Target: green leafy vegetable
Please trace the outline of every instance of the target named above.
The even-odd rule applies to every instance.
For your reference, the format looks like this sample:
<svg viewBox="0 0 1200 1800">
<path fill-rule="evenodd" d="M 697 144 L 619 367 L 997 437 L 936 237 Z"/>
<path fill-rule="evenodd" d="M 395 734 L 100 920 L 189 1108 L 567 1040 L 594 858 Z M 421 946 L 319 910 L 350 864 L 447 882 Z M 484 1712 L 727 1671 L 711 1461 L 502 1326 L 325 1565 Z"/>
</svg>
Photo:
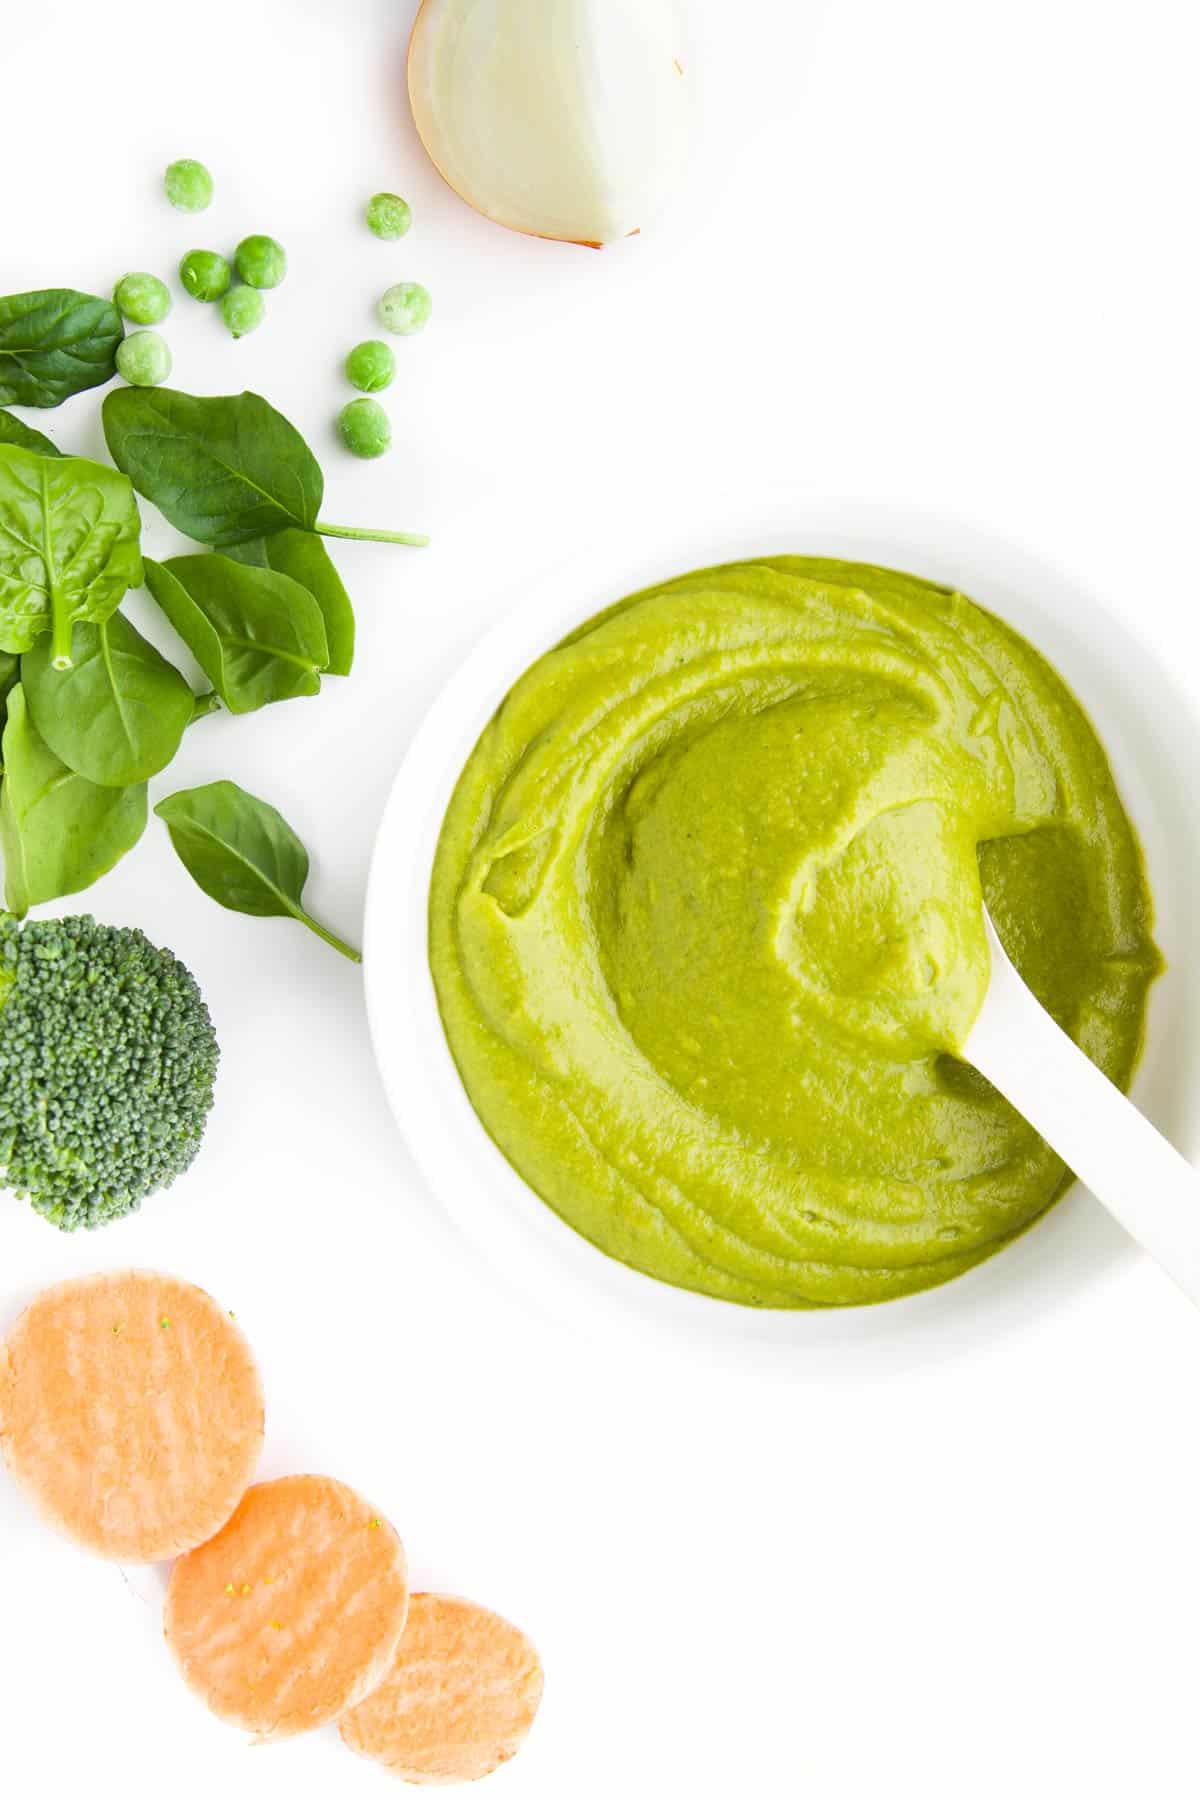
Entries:
<svg viewBox="0 0 1200 1800">
<path fill-rule="evenodd" d="M 214 689 L 195 696 L 190 723 L 194 723 L 201 719 L 221 710 L 221 701 Z"/>
<path fill-rule="evenodd" d="M 171 795 L 156 806 L 155 812 L 167 825 L 174 847 L 195 881 L 209 896 L 228 909 L 260 917 L 288 917 L 295 918 L 352 961 L 361 961 L 361 954 L 313 919 L 301 902 L 309 870 L 309 857 L 302 843 L 276 809 L 231 782 L 221 781 Z"/>
<path fill-rule="evenodd" d="M 57 457 L 63 454 L 49 437 L 29 426 L 9 412 L 0 409 L 0 444 L 11 444 L 41 454 Z"/>
<path fill-rule="evenodd" d="M 188 1167 L 199 1149 L 213 1096 L 219 1050 L 208 1009 L 192 974 L 167 949 L 158 949 L 139 930 L 98 924 L 86 916 L 31 921 L 23 926 L 0 914 L 0 1062 L 6 1077 L 0 1088 L 0 1147 L 7 1186 L 63 1231 L 101 1226 L 136 1209 L 147 1195 L 168 1185 Z"/>
<path fill-rule="evenodd" d="M 20 660 L 15 656 L 0 652 L 0 734 L 2 734 L 7 714 L 7 698 L 20 679 Z"/>
<path fill-rule="evenodd" d="M 244 565 L 225 556 L 200 554 L 173 558 L 163 564 L 146 562 L 146 579 L 153 597 L 193 654 L 224 704 L 234 713 L 249 712 L 269 703 L 319 693 L 320 675 L 329 657 L 321 611 L 311 594 L 297 582 L 270 569 Z"/>
<path fill-rule="evenodd" d="M 288 529 L 229 548 L 225 554 L 245 564 L 270 568 L 299 582 L 316 600 L 324 620 L 329 657 L 326 673 L 342 676 L 349 675 L 353 662 L 355 635 L 355 620 L 351 601 L 333 563 L 320 538 L 313 533 L 296 529 Z"/>
<path fill-rule="evenodd" d="M 302 436 L 257 394 L 209 398 L 131 387 L 106 397 L 105 434 L 118 469 L 59 453 L 51 441 L 0 407 L 0 829 L 10 911 L 19 912 L 90 885 L 136 843 L 145 826 L 148 778 L 169 765 L 189 724 L 224 705 L 235 714 L 319 691 L 321 673 L 350 673 L 356 626 L 351 601 L 320 538 L 327 535 L 424 544 L 424 538 L 333 525 L 320 519 L 323 473 Z M 228 782 L 163 803 L 174 842 L 201 886 L 233 909 L 299 918 L 350 958 L 359 954 L 308 916 L 301 901 L 309 861 L 302 845 L 276 811 Z M 55 384 L 70 392 L 66 371 L 48 351 L 88 364 L 75 296 L 56 293 L 0 303 L 0 394 L 49 405 Z M 153 597 L 213 685 L 203 695 L 118 612 L 124 593 L 145 577 Z M 135 487 L 210 552 L 143 564 Z M 109 350 L 130 344 L 114 314 Z M 72 374 L 81 386 L 102 379 L 94 356 L 90 375 Z M 95 300 L 93 322 L 114 310 Z M 42 326 L 55 341 L 32 343 Z M 31 344 L 17 346 L 18 320 Z"/>
<path fill-rule="evenodd" d="M 163 387 L 153 391 L 121 389 L 106 396 L 103 408 L 104 434 L 114 462 L 178 529 L 197 541 L 220 549 L 295 526 L 325 535 L 422 545 L 429 540 L 422 536 L 334 526 L 317 518 L 323 495 L 323 474 L 301 434 L 262 397 L 249 392 L 234 396 L 194 397 Z"/>
<path fill-rule="evenodd" d="M 182 532 L 199 542 L 220 547 L 295 525 L 313 527 L 323 492 L 322 472 L 300 434 L 267 401 L 254 394 L 213 398 L 193 397 L 169 388 L 150 393 L 119 390 L 107 396 L 103 411 L 104 432 L 112 458 L 145 497 L 153 502 Z"/>
<path fill-rule="evenodd" d="M 55 667 L 70 667 L 73 625 L 78 621 L 100 622 L 115 610 L 128 588 L 141 582 L 140 519 L 129 479 L 106 466 L 76 457 L 53 458 L 8 444 L 0 446 L 0 649 L 13 653 L 25 653 L 42 633 L 50 630 Z"/>
<path fill-rule="evenodd" d="M 22 688 L 18 684 L 9 692 L 2 748 L 4 774 L 0 792 L 0 843 L 4 856 L 7 908 L 20 917 L 31 907 L 84 889 L 108 871 L 141 837 L 148 815 L 145 783 L 123 789 L 97 786 L 69 769 L 43 742 L 30 720 Z"/>
<path fill-rule="evenodd" d="M 118 611 L 100 625 L 84 624 L 76 627 L 74 667 L 64 673 L 54 670 L 44 637 L 22 660 L 21 680 L 33 724 L 51 751 L 77 773 L 104 787 L 126 787 L 145 780 L 172 761 L 194 712 L 195 698 L 183 676 Z"/>
<path fill-rule="evenodd" d="M 56 406 L 72 395 L 108 381 L 115 372 L 115 353 L 124 333 L 119 309 L 110 301 L 69 289 L 48 289 L 0 298 L 0 405 Z"/>
</svg>

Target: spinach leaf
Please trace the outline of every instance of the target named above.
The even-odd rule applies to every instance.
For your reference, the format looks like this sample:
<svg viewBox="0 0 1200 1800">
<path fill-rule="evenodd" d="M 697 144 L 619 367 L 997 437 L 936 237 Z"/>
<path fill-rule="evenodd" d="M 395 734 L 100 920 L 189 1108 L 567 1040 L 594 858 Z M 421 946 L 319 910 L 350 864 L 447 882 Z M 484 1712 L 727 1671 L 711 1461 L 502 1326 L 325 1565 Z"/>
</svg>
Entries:
<svg viewBox="0 0 1200 1800">
<path fill-rule="evenodd" d="M 12 444 L 45 455 L 58 457 L 63 454 L 50 438 L 28 425 L 7 411 L 0 410 L 0 444 Z"/>
<path fill-rule="evenodd" d="M 288 529 L 229 548 L 227 554 L 245 564 L 270 568 L 299 582 L 315 599 L 322 613 L 330 657 L 325 673 L 344 676 L 349 674 L 353 663 L 355 635 L 355 620 L 351 601 L 332 561 L 319 537 L 308 531 Z"/>
<path fill-rule="evenodd" d="M 177 853 L 201 889 L 225 908 L 259 917 L 293 917 L 351 960 L 361 962 L 361 954 L 314 920 L 301 903 L 310 860 L 304 846 L 276 809 L 227 780 L 181 792 L 159 802 L 154 811 L 166 824 Z"/>
<path fill-rule="evenodd" d="M 67 768 L 42 741 L 29 718 L 23 691 L 19 684 L 9 692 L 2 750 L 5 775 L 0 790 L 0 845 L 4 853 L 6 906 L 20 917 L 32 906 L 83 890 L 108 871 L 140 839 L 147 819 L 147 796 L 145 783 L 123 789 L 97 786 Z"/>
<path fill-rule="evenodd" d="M 220 554 L 175 557 L 162 564 L 146 562 L 146 581 L 155 600 L 197 660 L 222 702 L 234 713 L 250 712 L 268 703 L 318 693 L 328 650 L 320 608 L 307 590 L 285 575 L 237 563 Z"/>
<path fill-rule="evenodd" d="M 106 466 L 76 457 L 51 458 L 14 445 L 0 445 L 0 650 L 23 654 L 46 630 L 52 633 L 51 651 L 56 667 L 70 668 L 73 625 L 79 620 L 99 623 L 115 610 L 127 589 L 141 581 L 140 521 L 132 487 L 127 478 Z"/>
<path fill-rule="evenodd" d="M 104 787 L 124 787 L 144 781 L 170 763 L 193 716 L 195 698 L 185 678 L 118 611 L 101 625 L 83 624 L 75 629 L 75 665 L 66 672 L 55 671 L 44 637 L 22 660 L 21 681 L 32 722 L 49 749 L 75 772 Z"/>
<path fill-rule="evenodd" d="M 201 543 L 222 547 L 292 526 L 313 527 L 324 489 L 320 467 L 297 430 L 263 398 L 250 392 L 238 396 L 197 398 L 166 388 L 125 387 L 106 396 L 103 412 L 104 435 L 114 461 L 181 532 Z"/>
<path fill-rule="evenodd" d="M 106 396 L 102 411 L 106 442 L 115 463 L 179 530 L 197 541 L 221 549 L 292 527 L 328 535 L 421 545 L 429 541 L 423 536 L 335 526 L 317 519 L 325 482 L 319 465 L 299 431 L 263 398 L 251 392 L 233 396 L 194 397 L 171 389 L 125 387 Z"/>
<path fill-rule="evenodd" d="M 20 660 L 15 656 L 0 652 L 0 734 L 2 734 L 7 714 L 7 698 L 20 679 Z"/>
<path fill-rule="evenodd" d="M 118 308 L 110 301 L 68 289 L 48 289 L 0 298 L 0 405 L 56 406 L 72 395 L 108 381 L 115 374 L 115 354 L 125 332 Z"/>
</svg>

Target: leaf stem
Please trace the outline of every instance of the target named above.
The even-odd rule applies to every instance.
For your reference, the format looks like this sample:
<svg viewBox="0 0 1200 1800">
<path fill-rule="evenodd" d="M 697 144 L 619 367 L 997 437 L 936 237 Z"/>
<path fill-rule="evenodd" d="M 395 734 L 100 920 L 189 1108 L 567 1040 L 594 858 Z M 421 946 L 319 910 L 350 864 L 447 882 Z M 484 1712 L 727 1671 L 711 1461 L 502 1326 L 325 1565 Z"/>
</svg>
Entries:
<svg viewBox="0 0 1200 1800">
<path fill-rule="evenodd" d="M 73 640 L 73 621 L 62 597 L 56 593 L 52 596 L 52 668 L 61 673 L 73 668 L 72 644 Z"/>
<path fill-rule="evenodd" d="M 335 934 L 320 924 L 306 912 L 301 911 L 299 915 L 305 924 L 321 939 L 354 963 L 361 964 L 362 960 L 361 952 L 341 939 Z"/>
<path fill-rule="evenodd" d="M 193 711 L 188 725 L 193 724 L 203 718 L 221 710 L 221 701 L 215 690 L 210 690 L 194 697 Z"/>
<path fill-rule="evenodd" d="M 402 533 L 362 528 L 345 527 L 318 520 L 313 529 L 320 535 L 337 538 L 383 542 L 413 547 L 425 547 L 431 542 L 427 534 Z"/>
<path fill-rule="evenodd" d="M 52 627 L 52 667 L 60 673 L 72 668 L 73 619 L 61 588 L 54 541 L 48 465 L 39 469 L 40 485 L 39 497 L 45 550 L 43 560 L 50 603 Z"/>
</svg>

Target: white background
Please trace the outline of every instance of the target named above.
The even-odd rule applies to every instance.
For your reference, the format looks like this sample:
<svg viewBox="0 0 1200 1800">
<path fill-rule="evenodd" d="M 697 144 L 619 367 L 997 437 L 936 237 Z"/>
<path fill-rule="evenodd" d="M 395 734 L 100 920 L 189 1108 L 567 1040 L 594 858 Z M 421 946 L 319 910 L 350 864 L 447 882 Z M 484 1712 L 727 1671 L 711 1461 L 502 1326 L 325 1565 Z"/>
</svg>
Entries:
<svg viewBox="0 0 1200 1800">
<path fill-rule="evenodd" d="M 1197 660 L 1197 28 L 1168 0 L 690 0 L 699 139 L 686 190 L 658 227 L 603 255 L 518 239 L 477 219 L 440 185 L 413 139 L 400 75 L 410 0 L 205 0 L 199 5 L 44 0 L 3 9 L 4 133 L 0 291 L 61 283 L 104 292 L 127 267 L 170 271 L 182 251 L 267 229 L 288 244 L 292 271 L 258 335 L 232 344 L 211 314 L 180 297 L 167 327 L 181 387 L 262 390 L 304 427 L 325 460 L 329 517 L 435 532 L 432 550 L 338 549 L 361 618 L 358 668 L 317 700 L 199 726 L 160 791 L 229 774 L 278 803 L 314 849 L 313 910 L 355 935 L 374 829 L 395 766 L 427 700 L 522 580 L 650 492 L 675 519 L 721 473 L 939 511 L 1003 534 L 1108 592 L 1176 664 Z M 178 1189 L 98 1237 L 66 1239 L 11 1202 L 0 1208 L 0 1325 L 44 1282 L 128 1262 L 168 1267 L 209 1286 L 245 1323 L 267 1375 L 270 1471 L 323 1468 L 363 1488 L 402 1530 L 417 1579 L 490 1602 L 535 1634 L 548 1665 L 547 1701 L 526 1751 L 488 1790 L 533 1800 L 694 1797 L 1194 1796 L 1200 1327 L 1186 1303 L 1141 1259 L 1076 1304 L 952 1365 L 857 1386 L 691 1372 L 572 1340 L 482 1280 L 422 1195 L 372 1069 L 357 972 L 295 926 L 224 914 L 190 885 L 153 820 L 143 845 L 86 903 L 170 942 L 201 977 L 225 1047 L 219 1100 L 201 1161 Z M 209 1718 L 176 1679 L 146 1595 L 38 1526 L 0 1478 L 0 1786 L 10 1792 L 193 1796 L 382 1796 L 389 1779 L 341 1750 L 334 1734 L 257 1750 Z M 331 442 L 342 352 L 371 329 L 372 297 L 401 277 L 426 281 L 436 308 L 427 334 L 398 346 L 393 455 L 360 466 Z M 176 154 L 210 163 L 219 199 L 201 220 L 172 214 L 159 195 L 160 169 Z M 417 223 L 401 245 L 379 245 L 358 222 L 365 196 L 386 185 L 411 198 Z M 73 449 L 98 449 L 95 394 L 37 420 Z"/>
</svg>

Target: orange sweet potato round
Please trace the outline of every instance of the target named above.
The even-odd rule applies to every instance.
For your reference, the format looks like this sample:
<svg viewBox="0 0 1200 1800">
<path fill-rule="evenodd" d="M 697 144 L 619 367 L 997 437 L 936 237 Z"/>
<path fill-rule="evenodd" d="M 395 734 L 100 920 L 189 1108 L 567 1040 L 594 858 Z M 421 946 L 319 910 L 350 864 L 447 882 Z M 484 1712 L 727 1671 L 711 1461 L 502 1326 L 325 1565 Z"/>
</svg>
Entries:
<svg viewBox="0 0 1200 1800">
<path fill-rule="evenodd" d="M 499 1616 L 465 1600 L 443 1595 L 415 1594 L 411 1600 L 408 1624 L 389 1670 L 375 1690 L 340 1721 L 341 1736 L 349 1748 L 380 1763 L 410 1783 L 435 1784 L 474 1780 L 490 1773 L 517 1753 L 532 1724 L 542 1696 L 543 1674 L 537 1651 L 525 1635 Z"/>
<path fill-rule="evenodd" d="M 0 1347 L 0 1447 L 14 1477 L 49 1521 L 85 1547 L 114 1560 L 140 1564 L 168 1560 L 201 1544 L 227 1522 L 253 1475 L 264 1437 L 264 1402 L 258 1369 L 243 1333 L 206 1292 L 174 1277 L 140 1270 L 70 1280 L 47 1290 L 31 1303 Z"/>
<path fill-rule="evenodd" d="M 292 1476 L 251 1488 L 222 1532 L 175 1564 L 167 1595 L 164 1633 L 188 1683 L 218 1717 L 262 1737 L 282 1738 L 327 1724 L 364 1697 L 386 1673 L 406 1624 L 408 1589 L 404 1550 L 394 1530 L 354 1491 L 329 1477 Z"/>
</svg>

